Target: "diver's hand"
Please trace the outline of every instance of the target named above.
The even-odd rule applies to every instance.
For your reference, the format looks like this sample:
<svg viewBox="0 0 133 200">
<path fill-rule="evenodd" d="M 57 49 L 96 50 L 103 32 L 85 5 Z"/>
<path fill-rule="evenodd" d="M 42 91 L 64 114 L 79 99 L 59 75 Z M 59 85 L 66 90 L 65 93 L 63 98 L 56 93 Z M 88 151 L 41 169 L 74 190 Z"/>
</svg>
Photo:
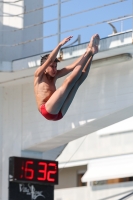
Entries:
<svg viewBox="0 0 133 200">
<path fill-rule="evenodd" d="M 69 41 L 70 41 L 73 36 L 70 36 L 62 40 L 59 44 L 61 46 L 62 46 L 68 42 Z"/>
</svg>

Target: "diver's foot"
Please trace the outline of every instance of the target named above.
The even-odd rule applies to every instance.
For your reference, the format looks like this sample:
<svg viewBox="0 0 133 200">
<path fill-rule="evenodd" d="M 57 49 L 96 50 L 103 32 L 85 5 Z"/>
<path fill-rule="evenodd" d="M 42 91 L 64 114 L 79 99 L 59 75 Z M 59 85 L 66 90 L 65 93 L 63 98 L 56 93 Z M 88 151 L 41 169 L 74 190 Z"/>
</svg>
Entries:
<svg viewBox="0 0 133 200">
<path fill-rule="evenodd" d="M 100 39 L 99 35 L 97 34 L 96 34 L 92 36 L 89 44 L 88 45 L 87 50 L 92 52 L 92 55 L 96 54 L 97 52 L 98 54 L 98 47 Z"/>
</svg>

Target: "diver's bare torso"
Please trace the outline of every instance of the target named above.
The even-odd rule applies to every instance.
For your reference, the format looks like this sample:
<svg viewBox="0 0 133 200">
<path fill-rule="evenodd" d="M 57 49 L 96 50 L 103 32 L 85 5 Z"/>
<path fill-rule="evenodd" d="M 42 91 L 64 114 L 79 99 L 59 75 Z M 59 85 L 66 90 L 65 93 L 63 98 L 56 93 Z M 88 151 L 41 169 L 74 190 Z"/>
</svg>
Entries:
<svg viewBox="0 0 133 200">
<path fill-rule="evenodd" d="M 40 76 L 34 76 L 34 90 L 36 98 L 37 105 L 38 107 L 39 112 L 40 111 L 40 107 L 43 103 L 44 105 L 56 90 L 56 88 L 55 83 L 57 78 L 55 77 L 57 76 L 53 77 L 46 77 L 48 76 L 44 73 Z"/>
</svg>

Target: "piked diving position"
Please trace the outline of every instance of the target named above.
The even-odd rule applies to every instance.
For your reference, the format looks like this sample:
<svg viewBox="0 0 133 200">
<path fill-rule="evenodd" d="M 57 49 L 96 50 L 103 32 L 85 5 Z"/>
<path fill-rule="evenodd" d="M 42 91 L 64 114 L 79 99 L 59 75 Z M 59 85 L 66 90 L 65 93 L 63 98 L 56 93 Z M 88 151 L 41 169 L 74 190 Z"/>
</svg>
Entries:
<svg viewBox="0 0 133 200">
<path fill-rule="evenodd" d="M 98 49 L 99 41 L 100 39 L 98 34 L 95 34 L 91 39 L 84 54 L 73 63 L 70 65 L 60 70 L 57 69 L 57 64 L 59 61 L 56 57 L 61 47 L 69 41 L 71 40 L 72 36 L 70 36 L 61 41 L 58 45 L 51 53 L 46 55 L 42 57 L 40 67 L 35 71 L 34 76 L 34 89 L 38 108 L 39 112 L 48 120 L 51 120 L 56 121 L 62 119 L 63 117 L 66 113 L 79 87 L 84 81 L 88 75 L 93 57 L 97 52 L 98 54 Z M 66 78 L 61 86 L 56 90 L 56 88 L 55 84 L 57 79 L 62 77 L 66 75 L 71 72 L 71 74 Z"/>
</svg>

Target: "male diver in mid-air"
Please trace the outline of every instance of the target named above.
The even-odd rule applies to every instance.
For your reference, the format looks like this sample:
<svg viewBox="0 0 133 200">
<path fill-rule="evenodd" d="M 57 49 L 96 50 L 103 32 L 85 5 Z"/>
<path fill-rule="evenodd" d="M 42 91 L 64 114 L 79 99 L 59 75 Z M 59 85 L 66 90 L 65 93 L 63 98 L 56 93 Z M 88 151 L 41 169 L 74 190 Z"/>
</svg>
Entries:
<svg viewBox="0 0 133 200">
<path fill-rule="evenodd" d="M 61 47 L 69 41 L 71 40 L 72 36 L 70 36 L 61 41 L 58 45 L 51 53 L 46 55 L 42 57 L 40 67 L 35 71 L 34 76 L 34 86 L 35 94 L 39 112 L 43 115 L 46 119 L 56 121 L 56 120 L 60 120 L 64 116 L 68 109 L 79 87 L 83 82 L 86 78 L 89 72 L 90 67 L 93 57 L 97 52 L 98 54 L 98 49 L 99 41 L 100 39 L 98 34 L 94 34 L 96 35 L 93 35 L 90 41 L 84 54 L 79 58 L 72 64 L 60 70 L 57 69 L 57 64 L 59 61 L 56 57 Z M 64 76 L 68 74 L 70 72 L 72 73 L 66 78 L 61 86 L 56 90 L 56 88 L 55 84 L 57 79 Z"/>
</svg>

